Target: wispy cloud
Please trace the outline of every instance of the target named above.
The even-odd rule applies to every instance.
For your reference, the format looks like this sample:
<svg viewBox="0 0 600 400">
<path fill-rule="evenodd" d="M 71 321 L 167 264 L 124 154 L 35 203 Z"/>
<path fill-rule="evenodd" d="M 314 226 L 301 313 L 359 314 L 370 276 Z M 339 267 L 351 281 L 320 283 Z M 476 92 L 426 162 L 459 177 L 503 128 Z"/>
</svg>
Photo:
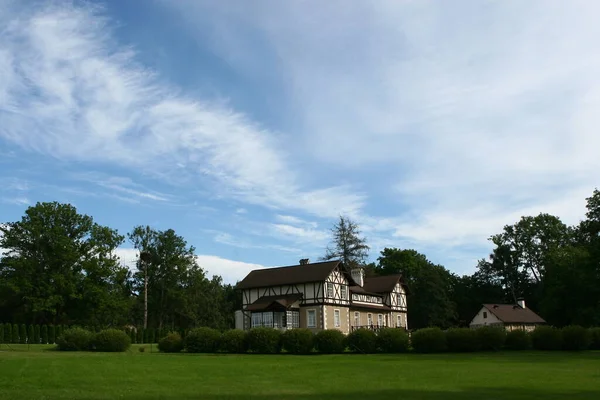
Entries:
<svg viewBox="0 0 600 400">
<path fill-rule="evenodd" d="M 270 243 L 254 243 L 246 239 L 241 238 L 225 232 L 213 231 L 208 231 L 215 233 L 214 241 L 218 243 L 240 248 L 251 249 L 268 249 L 281 251 L 283 252 L 299 254 L 301 253 L 301 249 L 276 244 Z"/>
</svg>

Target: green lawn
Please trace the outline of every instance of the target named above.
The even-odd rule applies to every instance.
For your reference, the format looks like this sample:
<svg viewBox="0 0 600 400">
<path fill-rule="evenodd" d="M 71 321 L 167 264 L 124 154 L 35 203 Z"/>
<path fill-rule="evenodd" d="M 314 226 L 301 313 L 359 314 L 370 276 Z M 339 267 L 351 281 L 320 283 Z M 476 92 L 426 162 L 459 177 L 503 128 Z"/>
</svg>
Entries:
<svg viewBox="0 0 600 400">
<path fill-rule="evenodd" d="M 138 351 L 135 345 L 130 352 L 121 354 L 91 353 L 65 353 L 47 350 L 50 346 L 35 346 L 11 345 L 11 351 L 4 344 L 0 348 L 0 400 L 17 399 L 220 399 L 414 399 L 441 400 L 452 398 L 485 400 L 500 399 L 600 399 L 600 352 L 589 352 L 577 354 L 540 352 L 460 355 L 404 355 L 258 356 L 162 354 Z"/>
</svg>

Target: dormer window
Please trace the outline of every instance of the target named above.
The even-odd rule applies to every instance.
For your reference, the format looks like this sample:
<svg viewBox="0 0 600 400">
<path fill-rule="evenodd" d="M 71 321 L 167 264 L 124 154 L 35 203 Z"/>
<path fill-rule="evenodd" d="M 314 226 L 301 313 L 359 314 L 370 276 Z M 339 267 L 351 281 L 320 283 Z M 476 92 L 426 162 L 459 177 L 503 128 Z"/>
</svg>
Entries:
<svg viewBox="0 0 600 400">
<path fill-rule="evenodd" d="M 333 298 L 333 284 L 331 283 L 327 283 L 327 297 L 329 298 Z"/>
<path fill-rule="evenodd" d="M 486 319 L 487 317 L 487 312 L 484 311 L 483 314 L 483 318 Z"/>
<path fill-rule="evenodd" d="M 344 285 L 342 285 L 341 288 L 341 298 L 342 300 L 346 300 L 347 298 L 347 287 Z"/>
</svg>

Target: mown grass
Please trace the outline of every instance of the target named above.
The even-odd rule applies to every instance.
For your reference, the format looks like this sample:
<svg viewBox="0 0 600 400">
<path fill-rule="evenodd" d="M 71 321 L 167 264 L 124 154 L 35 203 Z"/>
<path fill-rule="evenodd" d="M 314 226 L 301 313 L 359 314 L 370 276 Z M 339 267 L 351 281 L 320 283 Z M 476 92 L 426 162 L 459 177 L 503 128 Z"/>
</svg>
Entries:
<svg viewBox="0 0 600 400">
<path fill-rule="evenodd" d="M 13 345 L 8 350 L 4 345 L 0 347 L 0 399 L 214 399 L 412 399 L 441 400 L 450 398 L 473 399 L 600 399 L 600 352 L 567 353 L 561 352 L 534 352 L 421 355 L 373 355 L 291 356 L 159 354 L 147 344 L 145 353 L 140 353 L 135 345 L 128 353 L 113 354 L 51 351 L 52 346 L 39 346 Z"/>
</svg>

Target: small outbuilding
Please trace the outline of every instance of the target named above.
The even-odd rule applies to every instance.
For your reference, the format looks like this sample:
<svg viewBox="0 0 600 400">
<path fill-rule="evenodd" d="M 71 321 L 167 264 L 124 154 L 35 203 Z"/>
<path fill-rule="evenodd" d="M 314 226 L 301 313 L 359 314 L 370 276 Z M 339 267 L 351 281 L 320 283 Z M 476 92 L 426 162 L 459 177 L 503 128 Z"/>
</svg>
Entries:
<svg viewBox="0 0 600 400">
<path fill-rule="evenodd" d="M 540 325 L 546 324 L 546 321 L 533 311 L 527 308 L 523 299 L 519 299 L 517 304 L 484 304 L 480 310 L 475 316 L 470 323 L 470 328 L 475 329 L 484 326 L 493 326 L 502 327 L 508 331 L 519 330 L 531 331 Z"/>
</svg>

